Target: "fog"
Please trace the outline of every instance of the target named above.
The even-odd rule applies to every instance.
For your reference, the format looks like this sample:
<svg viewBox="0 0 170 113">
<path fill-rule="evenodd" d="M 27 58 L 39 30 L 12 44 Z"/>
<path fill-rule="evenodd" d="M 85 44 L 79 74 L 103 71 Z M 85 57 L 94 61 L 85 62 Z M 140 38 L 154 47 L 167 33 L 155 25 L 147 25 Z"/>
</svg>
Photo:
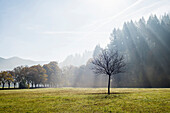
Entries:
<svg viewBox="0 0 170 113">
<path fill-rule="evenodd" d="M 38 0 L 34 1 L 26 0 L 22 1 L 18 0 L 14 1 L 11 0 L 5 1 L 0 0 L 0 52 L 0 71 L 9 71 L 10 75 L 15 78 L 17 84 L 28 84 L 28 86 L 43 87 L 106 87 L 108 82 L 108 76 L 104 75 L 98 75 L 94 74 L 91 61 L 100 54 L 102 50 L 106 49 L 111 50 L 118 50 L 119 54 L 124 56 L 126 64 L 126 72 L 112 76 L 111 87 L 170 87 L 170 73 L 169 69 L 170 65 L 170 51 L 169 47 L 170 39 L 169 40 L 170 32 L 170 0 L 122 0 L 108 0 L 64 1 L 58 1 L 52 0 L 44 1 Z M 7 83 L 14 84 L 15 80 L 9 82 L 5 81 L 5 86 Z M 11 57 L 16 58 L 14 61 Z"/>
</svg>

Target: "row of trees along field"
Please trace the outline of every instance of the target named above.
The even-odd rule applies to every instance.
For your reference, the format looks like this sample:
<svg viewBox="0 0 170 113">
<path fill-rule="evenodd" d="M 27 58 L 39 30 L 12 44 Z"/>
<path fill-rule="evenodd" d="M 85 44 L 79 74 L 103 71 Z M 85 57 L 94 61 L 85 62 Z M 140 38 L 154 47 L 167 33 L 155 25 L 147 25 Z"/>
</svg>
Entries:
<svg viewBox="0 0 170 113">
<path fill-rule="evenodd" d="M 58 67 L 57 62 L 51 62 L 48 64 L 44 64 L 43 66 L 39 65 L 35 65 L 30 67 L 25 66 L 19 66 L 15 68 L 11 71 L 2 71 L 0 74 L 0 83 L 2 86 L 3 89 L 6 82 L 7 85 L 8 83 L 8 88 L 10 88 L 10 84 L 11 86 L 12 82 L 15 89 L 17 83 L 19 86 L 19 88 L 29 88 L 31 83 L 31 86 L 39 87 L 40 85 L 44 87 L 48 86 L 49 87 L 54 87 L 58 85 L 59 85 L 61 76 L 61 69 Z"/>
</svg>

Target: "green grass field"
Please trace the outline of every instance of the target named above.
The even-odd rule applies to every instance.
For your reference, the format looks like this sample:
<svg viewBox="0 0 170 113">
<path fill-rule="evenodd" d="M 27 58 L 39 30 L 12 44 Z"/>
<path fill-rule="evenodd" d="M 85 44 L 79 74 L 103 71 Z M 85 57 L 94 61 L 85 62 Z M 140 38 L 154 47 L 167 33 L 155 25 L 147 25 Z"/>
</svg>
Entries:
<svg viewBox="0 0 170 113">
<path fill-rule="evenodd" d="M 33 89 L 11 90 L 0 90 L 0 112 L 88 112 L 86 113 L 93 112 L 130 112 L 128 113 L 135 112 L 156 112 L 158 113 L 163 112 L 167 113 L 170 112 L 170 89 L 156 89 L 158 88 L 153 89 L 123 88 L 111 88 L 112 94 L 108 96 L 106 93 L 107 93 L 107 88 L 44 88 L 42 89 Z"/>
</svg>

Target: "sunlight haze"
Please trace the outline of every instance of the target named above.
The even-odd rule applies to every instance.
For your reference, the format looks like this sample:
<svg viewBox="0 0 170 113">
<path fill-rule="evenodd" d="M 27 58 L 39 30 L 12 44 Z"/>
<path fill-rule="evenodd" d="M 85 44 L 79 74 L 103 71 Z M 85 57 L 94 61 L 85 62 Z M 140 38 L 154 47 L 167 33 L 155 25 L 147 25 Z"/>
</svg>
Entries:
<svg viewBox="0 0 170 113">
<path fill-rule="evenodd" d="M 166 12 L 169 13 L 170 9 L 170 0 L 14 0 L 0 0 L 0 50 L 1 52 L 0 57 L 7 58 L 15 56 L 28 59 L 42 61 L 52 61 L 52 60 L 60 62 L 64 60 L 68 55 L 73 55 L 77 53 L 82 54 L 86 51 L 93 51 L 96 45 L 99 44 L 103 47 L 106 47 L 110 40 L 109 38 L 112 31 L 114 27 L 121 28 L 124 21 L 130 21 L 130 19 L 138 20 L 141 16 L 145 15 L 146 19 L 151 13 L 159 15 Z"/>
</svg>

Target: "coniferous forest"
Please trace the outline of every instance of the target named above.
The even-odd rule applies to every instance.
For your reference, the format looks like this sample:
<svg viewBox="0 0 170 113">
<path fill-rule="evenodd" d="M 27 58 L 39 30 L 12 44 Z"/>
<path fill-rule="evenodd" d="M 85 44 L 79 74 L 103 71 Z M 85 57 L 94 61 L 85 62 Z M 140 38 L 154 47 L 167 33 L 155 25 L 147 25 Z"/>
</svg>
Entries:
<svg viewBox="0 0 170 113">
<path fill-rule="evenodd" d="M 117 48 L 123 55 L 124 53 L 127 63 L 127 73 L 121 75 L 116 77 L 116 79 L 118 87 L 127 87 L 125 86 L 134 87 L 170 87 L 170 69 L 169 71 L 170 63 L 170 19 L 169 15 L 164 14 L 166 15 L 160 17 L 160 18 L 155 15 L 151 15 L 147 21 L 143 18 L 142 18 L 137 22 L 129 21 L 131 22 L 124 23 L 122 30 L 118 29 L 114 29 L 112 35 L 111 41 L 109 45 L 108 44 L 108 48 Z"/>
</svg>

